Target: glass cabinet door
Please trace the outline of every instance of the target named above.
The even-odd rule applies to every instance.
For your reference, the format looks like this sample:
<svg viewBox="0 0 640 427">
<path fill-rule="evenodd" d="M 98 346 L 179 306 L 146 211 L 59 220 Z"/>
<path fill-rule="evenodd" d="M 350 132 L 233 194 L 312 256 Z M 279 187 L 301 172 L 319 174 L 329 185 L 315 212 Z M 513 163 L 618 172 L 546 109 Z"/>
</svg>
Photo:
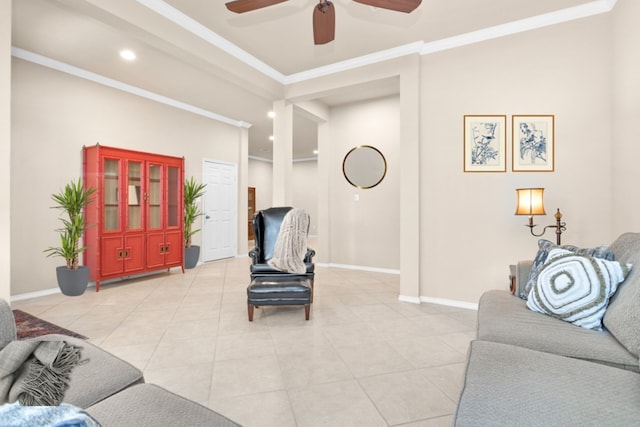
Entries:
<svg viewBox="0 0 640 427">
<path fill-rule="evenodd" d="M 116 159 L 104 159 L 104 193 L 103 198 L 104 214 L 104 231 L 115 231 L 119 230 L 119 204 L 120 204 L 118 191 L 120 167 L 120 161 Z"/>
<path fill-rule="evenodd" d="M 127 184 L 127 204 L 128 208 L 127 215 L 128 220 L 127 229 L 130 230 L 138 230 L 143 228 L 142 220 L 143 216 L 142 207 L 142 163 L 140 162 L 129 161 L 127 167 L 127 175 L 128 179 Z"/>
<path fill-rule="evenodd" d="M 177 167 L 169 166 L 167 171 L 168 177 L 168 208 L 167 227 L 177 227 L 179 224 L 180 213 L 179 209 L 180 205 L 180 169 Z"/>
<path fill-rule="evenodd" d="M 149 181 L 148 188 L 148 225 L 149 229 L 155 229 L 162 228 L 162 166 L 155 164 L 149 164 L 148 171 L 148 177 Z"/>
</svg>

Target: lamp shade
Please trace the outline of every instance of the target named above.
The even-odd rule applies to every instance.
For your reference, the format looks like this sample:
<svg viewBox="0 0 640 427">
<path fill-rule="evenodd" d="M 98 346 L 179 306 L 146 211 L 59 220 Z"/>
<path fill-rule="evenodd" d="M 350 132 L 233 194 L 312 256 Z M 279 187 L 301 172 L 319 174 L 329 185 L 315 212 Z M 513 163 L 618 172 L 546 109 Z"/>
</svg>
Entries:
<svg viewBox="0 0 640 427">
<path fill-rule="evenodd" d="M 517 206 L 515 215 L 545 215 L 546 213 L 544 208 L 543 199 L 544 188 L 523 188 L 519 189 L 516 189 L 517 195 Z"/>
</svg>

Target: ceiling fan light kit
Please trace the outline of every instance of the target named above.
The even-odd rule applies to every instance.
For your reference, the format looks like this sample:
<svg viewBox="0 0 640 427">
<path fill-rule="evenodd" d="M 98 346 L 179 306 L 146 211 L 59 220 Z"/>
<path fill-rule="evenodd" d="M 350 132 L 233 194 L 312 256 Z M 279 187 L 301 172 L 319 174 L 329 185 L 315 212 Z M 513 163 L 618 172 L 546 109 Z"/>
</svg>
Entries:
<svg viewBox="0 0 640 427">
<path fill-rule="evenodd" d="M 319 4 L 314 7 L 313 14 L 313 22 L 314 44 L 318 45 L 325 44 L 334 40 L 335 32 L 335 8 L 332 2 L 328 0 L 319 0 Z M 410 13 L 420 5 L 422 0 L 354 0 L 355 2 L 379 8 L 406 13 Z M 237 13 L 243 13 L 259 9 L 281 3 L 288 0 L 235 0 L 224 3 L 228 10 Z"/>
</svg>

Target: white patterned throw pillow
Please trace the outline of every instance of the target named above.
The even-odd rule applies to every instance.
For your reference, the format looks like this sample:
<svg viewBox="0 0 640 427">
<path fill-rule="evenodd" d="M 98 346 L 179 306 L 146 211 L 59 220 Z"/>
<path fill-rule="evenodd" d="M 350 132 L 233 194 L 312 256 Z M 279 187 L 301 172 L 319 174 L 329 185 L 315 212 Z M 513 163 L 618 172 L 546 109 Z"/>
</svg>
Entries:
<svg viewBox="0 0 640 427">
<path fill-rule="evenodd" d="M 554 249 L 549 252 L 548 259 L 539 273 L 535 284 L 530 291 L 527 302 L 527 306 L 530 310 L 541 312 L 585 328 L 602 330 L 602 320 L 610 298 L 615 292 L 619 284 L 627 277 L 632 265 L 601 259 L 588 255 L 576 254 L 564 249 Z"/>
<path fill-rule="evenodd" d="M 527 299 L 531 289 L 535 284 L 539 273 L 547 260 L 549 252 L 555 249 L 560 248 L 579 254 L 584 254 L 612 261 L 616 259 L 614 255 L 606 246 L 599 246 L 592 248 L 583 248 L 571 245 L 565 245 L 559 246 L 551 241 L 544 239 L 538 239 L 538 251 L 532 263 L 530 271 L 524 288 L 519 295 L 520 298 L 525 300 Z"/>
</svg>

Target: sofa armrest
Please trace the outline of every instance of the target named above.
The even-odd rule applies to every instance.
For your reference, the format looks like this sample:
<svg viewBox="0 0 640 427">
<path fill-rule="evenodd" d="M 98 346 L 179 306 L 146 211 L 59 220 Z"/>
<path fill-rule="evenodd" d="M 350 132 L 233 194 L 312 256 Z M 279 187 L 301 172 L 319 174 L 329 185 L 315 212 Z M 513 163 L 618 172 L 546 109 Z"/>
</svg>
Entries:
<svg viewBox="0 0 640 427">
<path fill-rule="evenodd" d="M 515 295 L 520 296 L 524 291 L 527 281 L 533 262 L 533 260 L 520 260 L 516 265 L 516 284 Z"/>
<path fill-rule="evenodd" d="M 89 342 L 81 339 L 59 334 L 50 334 L 34 338 L 40 341 L 63 341 L 81 348 L 82 361 L 71 372 L 69 386 L 62 401 L 82 408 L 86 408 L 133 385 L 145 382 L 143 372 L 128 362 Z"/>
<path fill-rule="evenodd" d="M 16 340 L 16 328 L 15 321 L 12 310 L 8 302 L 3 299 L 0 299 L 0 341 L 9 341 Z"/>
</svg>

